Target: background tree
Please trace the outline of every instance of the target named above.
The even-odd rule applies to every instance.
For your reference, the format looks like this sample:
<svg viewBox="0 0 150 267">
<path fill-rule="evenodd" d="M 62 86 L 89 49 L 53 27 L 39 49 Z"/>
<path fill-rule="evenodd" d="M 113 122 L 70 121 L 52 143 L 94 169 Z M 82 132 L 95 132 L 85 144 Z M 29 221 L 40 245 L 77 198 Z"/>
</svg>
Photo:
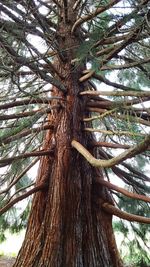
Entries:
<svg viewBox="0 0 150 267">
<path fill-rule="evenodd" d="M 145 205 L 150 202 L 148 185 L 150 178 L 138 169 L 140 161 L 148 162 L 150 138 L 148 131 L 150 125 L 149 116 L 149 109 L 146 104 L 150 98 L 150 92 L 145 88 L 149 83 L 149 64 L 150 59 L 149 44 L 149 1 L 123 1 L 119 0 L 103 1 L 78 1 L 72 0 L 54 1 L 22 1 L 0 0 L 0 23 L 1 65 L 0 69 L 1 89 L 0 107 L 2 111 L 0 118 L 1 127 L 0 138 L 1 153 L 0 166 L 3 172 L 1 179 L 1 215 L 20 201 L 34 194 L 25 239 L 14 266 L 94 266 L 112 266 L 119 267 L 123 265 L 117 250 L 112 227 L 112 216 L 115 215 L 125 220 L 146 223 L 150 223 L 148 216 L 148 211 L 142 216 L 129 213 L 117 207 L 116 194 L 120 199 L 120 194 L 141 201 Z M 40 161 L 37 179 L 29 178 L 26 174 L 39 159 Z M 110 182 L 109 175 L 113 173 L 113 180 L 121 179 L 129 186 L 126 190 Z M 138 166 L 133 166 L 135 162 L 129 158 L 139 157 Z M 104 84 L 109 86 L 111 90 L 107 91 L 102 90 Z M 122 149 L 116 153 L 116 149 Z M 3 219 L 7 222 L 5 215 Z"/>
</svg>

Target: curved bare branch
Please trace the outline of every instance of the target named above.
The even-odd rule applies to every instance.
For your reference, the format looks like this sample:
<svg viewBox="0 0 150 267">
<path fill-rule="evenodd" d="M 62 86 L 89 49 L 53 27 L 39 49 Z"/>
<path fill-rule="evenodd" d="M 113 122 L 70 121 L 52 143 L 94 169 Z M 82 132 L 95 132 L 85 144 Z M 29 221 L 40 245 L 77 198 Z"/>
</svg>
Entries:
<svg viewBox="0 0 150 267">
<path fill-rule="evenodd" d="M 147 135 L 145 139 L 139 144 L 128 149 L 124 152 L 117 156 L 112 158 L 112 159 L 105 160 L 97 159 L 91 155 L 91 153 L 83 146 L 78 142 L 74 140 L 71 143 L 74 148 L 76 148 L 76 149 L 92 166 L 98 167 L 109 168 L 120 163 L 128 158 L 134 157 L 135 156 L 140 153 L 141 153 L 146 150 L 150 143 L 150 135 Z"/>
</svg>

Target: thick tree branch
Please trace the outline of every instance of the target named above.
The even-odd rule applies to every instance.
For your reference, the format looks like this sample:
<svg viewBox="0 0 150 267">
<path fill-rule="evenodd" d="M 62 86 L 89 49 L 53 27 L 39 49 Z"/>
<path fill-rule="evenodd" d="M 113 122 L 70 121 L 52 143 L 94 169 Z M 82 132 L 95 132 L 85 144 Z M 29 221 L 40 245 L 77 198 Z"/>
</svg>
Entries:
<svg viewBox="0 0 150 267">
<path fill-rule="evenodd" d="M 86 128 L 83 130 L 90 132 L 98 132 L 106 135 L 110 135 L 115 136 L 113 135 L 122 136 L 133 136 L 131 137 L 140 136 L 145 136 L 145 134 L 143 133 L 139 133 L 128 131 L 123 131 L 107 130 L 103 130 L 95 128 Z"/>
<path fill-rule="evenodd" d="M 118 101 L 112 101 L 100 98 L 99 99 L 94 97 L 95 96 L 91 96 L 92 100 L 99 100 L 97 101 L 89 101 L 87 104 L 88 109 L 90 108 L 97 108 L 104 109 L 108 109 L 106 110 L 111 109 L 117 107 L 119 108 L 120 107 L 129 108 L 134 106 L 133 105 L 146 102 L 147 101 L 149 101 L 149 97 L 137 98 L 130 99 L 126 99 Z M 93 110 L 94 113 L 94 109 Z"/>
<path fill-rule="evenodd" d="M 44 38 L 44 34 L 40 31 L 34 26 L 33 27 L 33 22 L 32 25 L 26 22 L 25 24 L 23 21 L 21 21 L 18 23 L 16 23 L 12 21 L 8 21 L 3 19 L 3 21 L 1 18 L 0 23 L 0 28 L 4 30 L 2 31 L 7 31 L 9 34 L 9 30 L 12 31 L 12 30 L 17 32 L 16 33 L 20 31 L 21 33 L 25 32 L 23 33 L 30 33 L 34 35 L 36 35 L 42 38 Z"/>
<path fill-rule="evenodd" d="M 52 155 L 53 151 L 51 150 L 44 150 L 46 151 L 41 150 L 41 151 L 28 152 L 28 153 L 21 154 L 17 156 L 8 158 L 4 158 L 0 159 L 0 168 L 12 163 L 14 161 L 21 159 L 32 157 L 36 157 L 48 155 Z"/>
<path fill-rule="evenodd" d="M 0 105 L 0 110 L 3 109 L 8 109 L 14 107 L 21 106 L 25 107 L 26 105 L 39 104 L 50 104 L 52 100 L 59 100 L 64 101 L 62 97 L 50 97 L 46 98 L 34 97 L 34 96 L 33 94 L 33 98 L 26 98 L 22 100 L 15 101 L 3 104 Z M 59 106 L 53 106 L 52 109 L 55 107 L 56 108 Z"/>
<path fill-rule="evenodd" d="M 25 193 L 20 196 L 17 197 L 7 204 L 2 208 L 0 210 L 0 215 L 1 215 L 7 211 L 14 205 L 22 200 L 35 193 L 45 188 L 47 186 L 44 184 L 40 184 L 42 185 L 38 185 L 32 189 Z"/>
<path fill-rule="evenodd" d="M 144 201 L 150 203 L 150 197 L 143 195 L 135 193 L 130 192 L 123 188 L 117 186 L 107 181 L 100 179 L 96 179 L 96 183 L 101 184 L 112 190 L 114 190 L 120 193 L 121 193 L 126 196 L 130 198 Z"/>
<path fill-rule="evenodd" d="M 150 96 L 150 92 L 148 91 L 123 91 L 124 92 L 120 91 L 94 91 L 86 90 L 88 91 L 84 91 L 79 94 L 82 95 L 92 95 L 96 96 L 100 95 L 107 96 L 128 96 L 143 97 Z"/>
<path fill-rule="evenodd" d="M 93 47 L 95 47 L 95 48 L 99 46 L 99 45 L 103 45 L 103 44 L 105 41 L 106 37 L 109 38 L 107 37 L 112 37 L 113 39 L 113 37 L 117 32 L 117 34 L 119 33 L 120 35 L 120 31 L 121 27 L 131 20 L 134 16 L 136 16 L 139 10 L 143 8 L 142 7 L 146 6 L 149 1 L 150 0 L 144 0 L 140 2 L 131 13 L 125 15 L 122 17 L 121 15 L 121 18 L 107 29 L 107 33 L 106 35 L 106 31 L 104 37 L 98 41 L 97 41 Z M 115 42 L 114 40 L 113 44 Z"/>
<path fill-rule="evenodd" d="M 0 121 L 3 120 L 1 121 L 7 120 L 16 119 L 30 116 L 30 117 L 35 115 L 35 113 L 41 113 L 41 115 L 50 113 L 51 112 L 51 108 L 43 109 L 45 108 L 41 109 L 40 109 L 27 112 L 24 112 L 16 114 L 17 113 L 8 115 L 3 114 L 5 115 L 0 115 Z"/>
<path fill-rule="evenodd" d="M 124 120 L 128 122 L 132 122 L 137 123 L 143 125 L 141 124 L 148 126 L 150 126 L 150 120 L 149 122 L 150 115 L 147 114 L 147 117 L 145 114 L 146 119 L 143 119 L 142 117 L 142 113 L 136 114 L 136 110 L 133 114 L 131 113 L 130 115 L 126 114 L 121 114 L 118 115 L 118 113 L 122 113 L 122 110 L 118 110 L 119 111 L 117 112 L 117 109 L 112 109 L 114 110 L 110 110 L 106 111 L 100 115 L 96 116 L 88 117 L 89 118 L 84 118 L 83 121 L 88 122 L 95 120 L 101 120 L 107 116 L 111 116 L 110 115 L 115 118 L 121 120 L 121 121 Z M 125 108 L 124 111 L 126 110 Z"/>
<path fill-rule="evenodd" d="M 102 61 L 99 66 L 100 71 L 102 67 L 115 56 L 131 43 L 133 42 L 137 35 L 140 30 L 141 30 L 142 24 L 137 27 L 131 32 L 126 36 L 125 40 L 121 42 L 121 44 L 115 46 L 115 47 Z M 84 82 L 92 77 L 96 78 L 96 76 L 100 78 L 97 79 L 105 80 L 105 78 L 103 78 L 103 76 L 95 74 L 95 70 L 88 70 L 88 73 L 83 76 L 79 79 L 80 82 Z M 127 90 L 127 89 L 122 89 L 125 88 L 125 86 L 121 85 L 123 87 L 121 88 L 120 86 L 120 89 Z M 129 90 L 133 90 L 133 88 L 128 88 L 128 89 Z M 109 82 L 110 83 L 108 79 L 108 86 L 109 84 L 110 86 Z"/>
<path fill-rule="evenodd" d="M 107 10 L 111 7 L 120 2 L 122 0 L 111 0 L 109 4 L 105 6 L 102 6 L 98 8 L 93 12 L 85 16 L 78 19 L 74 24 L 72 28 L 72 33 L 74 33 L 77 28 L 78 27 L 83 23 L 89 20 L 90 20 L 96 16 L 102 13 Z"/>
<path fill-rule="evenodd" d="M 111 115 L 117 111 L 117 108 L 114 108 L 114 109 L 103 112 L 101 115 L 94 116 L 86 118 L 83 119 L 84 122 L 89 122 L 95 120 L 100 120 L 107 116 Z"/>
<path fill-rule="evenodd" d="M 4 38 L 0 35 L 0 41 L 1 45 L 8 53 L 14 60 L 15 57 L 15 62 L 22 66 L 26 66 L 30 68 L 34 73 L 39 75 L 41 79 L 42 79 L 55 86 L 59 89 L 64 92 L 68 91 L 67 90 L 61 82 L 52 77 L 48 75 L 47 74 L 45 71 L 40 69 L 37 64 L 33 63 L 31 63 L 31 61 L 25 57 L 21 56 L 9 45 Z"/>
<path fill-rule="evenodd" d="M 44 32 L 45 32 L 50 35 L 52 33 L 51 28 L 56 29 L 57 25 L 58 24 L 56 24 L 51 20 L 47 20 L 47 18 L 39 12 L 37 5 L 35 4 L 33 0 L 31 0 L 30 3 L 31 7 L 31 11 L 33 15 L 37 21 L 40 26 L 40 27 L 43 31 Z"/>
<path fill-rule="evenodd" d="M 79 79 L 80 82 L 82 82 L 92 77 L 108 85 L 109 86 L 122 90 L 127 91 L 132 91 L 136 92 L 139 90 L 137 89 L 136 89 L 126 86 L 122 84 L 114 83 L 116 82 L 111 82 L 110 80 L 99 74 L 96 74 L 95 71 L 87 71 L 87 74 L 86 74 Z"/>
<path fill-rule="evenodd" d="M 122 166 L 123 166 L 127 169 L 128 169 L 129 172 L 132 173 L 132 176 L 139 177 L 143 179 L 145 181 L 146 181 L 150 182 L 150 178 L 141 171 L 143 170 L 139 171 L 130 165 L 124 162 L 123 164 L 122 162 Z M 147 148 L 150 149 L 150 147 Z"/>
<path fill-rule="evenodd" d="M 91 155 L 91 153 L 83 146 L 78 142 L 74 140 L 72 141 L 72 145 L 79 153 L 83 155 L 86 160 L 93 166 L 98 167 L 109 168 L 120 163 L 128 158 L 134 157 L 135 156 L 140 153 L 141 153 L 146 150 L 150 143 L 150 135 L 147 135 L 145 139 L 139 144 L 128 149 L 124 152 L 117 156 L 112 158 L 112 159 L 105 160 L 97 159 Z"/>
<path fill-rule="evenodd" d="M 149 63 L 150 62 L 150 58 L 146 58 L 148 59 L 141 59 L 140 61 L 136 61 L 128 64 L 112 65 L 108 65 L 107 67 L 107 65 L 102 67 L 101 70 L 116 70 L 127 69 L 131 68 L 138 67 L 143 64 Z"/>
<path fill-rule="evenodd" d="M 116 143 L 104 142 L 95 142 L 97 141 L 91 143 L 92 148 L 93 147 L 106 147 L 116 149 L 127 149 L 131 148 L 131 145 L 123 144 Z M 150 150 L 150 146 L 148 146 L 147 150 Z"/>
<path fill-rule="evenodd" d="M 110 204 L 106 203 L 105 202 L 102 206 L 102 207 L 105 211 L 106 212 L 116 216 L 120 218 L 124 219 L 128 221 L 137 222 L 141 223 L 150 224 L 150 218 L 147 218 L 145 217 L 132 214 L 122 211 L 114 206 Z"/>
<path fill-rule="evenodd" d="M 90 144 L 94 147 L 105 147 L 117 149 L 119 148 L 120 149 L 128 149 L 132 146 L 128 145 L 115 143 L 105 142 L 95 142 L 97 141 L 93 142 Z"/>
<path fill-rule="evenodd" d="M 83 0 L 76 0 L 73 6 L 73 10 L 75 11 L 80 5 L 82 1 Z"/>
<path fill-rule="evenodd" d="M 40 158 L 36 158 L 35 160 L 31 162 L 32 163 L 28 165 L 15 179 L 13 179 L 7 187 L 7 188 L 4 189 L 0 191 L 0 195 L 6 193 L 20 180 L 33 166 L 38 162 Z"/>
<path fill-rule="evenodd" d="M 112 169 L 112 170 L 122 181 L 131 186 L 134 188 L 138 189 L 138 190 L 142 189 L 142 191 L 145 190 L 145 185 L 143 185 L 143 180 L 146 181 L 150 181 L 150 180 L 147 176 L 148 179 L 145 180 L 145 177 L 141 175 L 142 176 L 136 176 L 132 173 L 127 172 L 123 170 L 117 166 L 113 166 Z M 142 181 L 140 182 L 139 183 L 139 178 Z M 138 182 L 137 180 L 138 177 Z"/>
<path fill-rule="evenodd" d="M 22 131 L 17 134 L 16 134 L 13 136 L 8 137 L 0 140 L 0 146 L 4 146 L 5 144 L 9 144 L 11 142 L 17 140 L 21 138 L 29 135 L 33 133 L 38 133 L 44 130 L 52 130 L 54 129 L 54 125 L 45 125 L 38 127 L 29 129 Z"/>
</svg>

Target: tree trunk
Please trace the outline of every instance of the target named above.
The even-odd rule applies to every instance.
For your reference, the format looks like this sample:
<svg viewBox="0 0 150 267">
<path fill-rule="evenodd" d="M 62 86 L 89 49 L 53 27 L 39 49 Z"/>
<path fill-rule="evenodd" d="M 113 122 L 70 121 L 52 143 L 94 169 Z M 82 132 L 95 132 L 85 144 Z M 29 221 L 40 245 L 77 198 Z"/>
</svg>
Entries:
<svg viewBox="0 0 150 267">
<path fill-rule="evenodd" d="M 84 132 L 83 117 L 88 115 L 85 110 L 86 101 L 79 97 L 79 92 L 83 91 L 84 86 L 78 82 L 83 70 L 83 66 L 78 67 L 72 66 L 71 61 L 74 57 L 74 50 L 70 48 L 79 44 L 78 38 L 71 36 L 71 28 L 70 21 L 66 26 L 61 22 L 59 32 L 62 37 L 60 44 L 64 52 L 67 46 L 69 47 L 67 55 L 62 55 L 65 59 L 57 58 L 57 63 L 58 69 L 64 77 L 62 81 L 67 89 L 67 95 L 60 94 L 57 89 L 53 88 L 53 95 L 61 95 L 64 99 L 61 104 L 59 109 L 53 112 L 49 117 L 50 124 L 53 119 L 54 128 L 54 132 L 48 131 L 45 137 L 43 148 L 49 149 L 54 148 L 54 153 L 53 157 L 45 156 L 41 159 L 37 183 L 46 183 L 46 188 L 42 191 L 35 194 L 33 201 L 25 239 L 16 261 L 13 267 L 114 267 L 120 267 L 122 266 L 115 243 L 112 227 L 112 218 L 102 210 L 101 203 L 106 202 L 112 202 L 111 198 L 106 188 L 102 187 L 98 189 L 94 182 L 95 178 L 103 179 L 102 171 L 91 166 L 86 161 L 77 151 L 71 147 L 71 142 L 73 138 L 84 145 L 90 150 L 90 143 L 94 141 L 92 135 Z M 72 19 L 74 15 L 72 12 Z"/>
<path fill-rule="evenodd" d="M 112 267 L 120 267 L 121 265 L 114 239 L 112 228 L 112 218 L 101 209 L 101 203 L 105 201 L 110 202 L 111 198 L 105 188 L 98 189 L 94 183 L 94 178 L 99 176 L 103 180 L 102 174 L 100 170 L 96 170 L 87 163 L 71 146 L 71 139 L 75 138 L 88 147 L 91 136 L 84 135 L 83 127 L 81 121 L 84 104 L 75 96 L 73 102 L 71 97 L 57 116 L 57 130 L 54 134 L 49 131 L 46 135 L 44 147 L 48 149 L 55 145 L 54 157 L 44 156 L 39 167 L 39 176 L 36 184 L 43 183 L 47 184 L 46 189 L 40 192 L 36 193 L 34 197 L 26 235 L 24 242 L 20 251 L 14 267 L 41 267 L 83 267 Z"/>
</svg>

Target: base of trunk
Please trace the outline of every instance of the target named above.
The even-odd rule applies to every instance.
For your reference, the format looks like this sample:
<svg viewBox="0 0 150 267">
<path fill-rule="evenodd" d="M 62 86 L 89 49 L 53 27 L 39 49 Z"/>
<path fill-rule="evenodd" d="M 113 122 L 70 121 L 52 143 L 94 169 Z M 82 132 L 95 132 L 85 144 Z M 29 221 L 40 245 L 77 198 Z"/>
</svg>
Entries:
<svg viewBox="0 0 150 267">
<path fill-rule="evenodd" d="M 117 250 L 112 228 L 112 218 L 101 209 L 100 200 L 100 194 L 102 203 L 108 196 L 108 192 L 104 188 L 97 190 L 92 182 L 92 178 L 98 174 L 95 171 L 87 162 L 74 152 L 72 157 L 68 158 L 68 150 L 62 150 L 59 154 L 59 158 L 52 163 L 48 190 L 38 193 L 34 196 L 33 203 L 29 220 L 28 227 L 24 242 L 16 261 L 13 267 L 100 267 L 121 267 L 122 265 Z M 67 158 L 71 163 L 67 167 L 64 160 Z"/>
</svg>

